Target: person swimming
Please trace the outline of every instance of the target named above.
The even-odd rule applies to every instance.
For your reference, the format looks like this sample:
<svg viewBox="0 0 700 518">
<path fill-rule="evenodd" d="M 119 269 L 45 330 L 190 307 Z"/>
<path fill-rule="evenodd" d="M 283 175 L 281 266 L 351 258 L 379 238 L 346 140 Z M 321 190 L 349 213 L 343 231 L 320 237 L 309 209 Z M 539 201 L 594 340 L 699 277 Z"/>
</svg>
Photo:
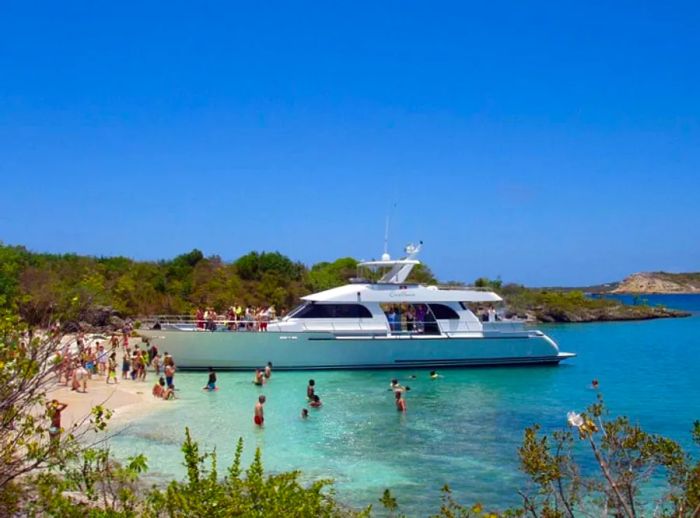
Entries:
<svg viewBox="0 0 700 518">
<path fill-rule="evenodd" d="M 307 419 L 309 415 L 308 409 L 307 408 L 303 408 L 301 411 L 301 418 L 303 419 Z"/>
<path fill-rule="evenodd" d="M 322 403 L 319 396 L 315 394 L 314 394 L 311 403 L 310 401 L 310 406 L 314 408 L 318 408 L 322 406 Z"/>
<path fill-rule="evenodd" d="M 391 380 L 390 385 L 390 390 L 403 392 L 411 390 L 410 389 L 410 387 L 401 385 L 398 380 L 398 379 L 395 378 Z"/>
<path fill-rule="evenodd" d="M 435 371 L 431 371 L 430 374 L 430 378 L 433 380 L 443 377 L 440 375 Z"/>
</svg>

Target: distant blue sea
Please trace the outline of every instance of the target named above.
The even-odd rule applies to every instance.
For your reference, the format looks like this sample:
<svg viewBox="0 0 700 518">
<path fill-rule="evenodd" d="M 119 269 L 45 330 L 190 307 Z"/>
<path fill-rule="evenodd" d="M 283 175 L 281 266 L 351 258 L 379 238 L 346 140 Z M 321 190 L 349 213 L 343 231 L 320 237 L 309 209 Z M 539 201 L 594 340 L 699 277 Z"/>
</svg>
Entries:
<svg viewBox="0 0 700 518">
<path fill-rule="evenodd" d="M 220 391 L 210 394 L 201 391 L 207 375 L 178 373 L 176 380 L 180 401 L 168 403 L 165 411 L 133 422 L 129 428 L 111 442 L 118 457 L 145 452 L 154 477 L 183 477 L 180 447 L 186 425 L 205 447 L 218 449 L 220 468 L 230 461 L 237 438 L 244 437 L 248 462 L 259 445 L 268 471 L 300 469 L 308 479 L 334 478 L 339 499 L 357 507 L 377 502 L 384 488 L 391 488 L 406 514 L 419 517 L 438 510 L 440 487 L 448 483 L 457 499 L 465 503 L 483 502 L 489 508 L 502 509 L 519 501 L 516 491 L 527 484 L 518 469 L 517 451 L 525 427 L 539 422 L 547 433 L 565 426 L 567 410 L 582 410 L 596 398 L 589 382 L 596 377 L 610 409 L 616 414 L 625 414 L 652 432 L 664 434 L 676 439 L 696 455 L 689 436 L 692 422 L 700 417 L 700 296 L 690 295 L 648 296 L 648 303 L 693 311 L 693 317 L 636 322 L 550 325 L 539 327 L 558 342 L 562 351 L 575 352 L 579 356 L 556 367 L 505 368 L 444 370 L 442 379 L 430 381 L 427 371 L 387 371 L 274 373 L 271 382 L 262 390 L 251 384 L 251 373 L 219 373 Z M 308 378 L 314 378 L 325 405 L 303 422 L 299 417 Z M 407 397 L 408 414 L 397 414 L 388 384 L 393 376 L 412 387 Z M 261 392 L 267 395 L 265 430 L 256 430 L 252 423 L 253 405 Z M 413 373 L 418 379 L 406 379 Z"/>
</svg>

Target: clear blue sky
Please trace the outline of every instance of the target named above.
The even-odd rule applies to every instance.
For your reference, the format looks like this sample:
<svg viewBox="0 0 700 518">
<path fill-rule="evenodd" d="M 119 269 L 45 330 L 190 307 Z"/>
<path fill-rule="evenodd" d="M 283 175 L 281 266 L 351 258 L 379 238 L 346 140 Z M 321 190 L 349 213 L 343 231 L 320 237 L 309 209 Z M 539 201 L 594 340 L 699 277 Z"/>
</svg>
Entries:
<svg viewBox="0 0 700 518">
<path fill-rule="evenodd" d="M 482 274 L 535 285 L 582 284 L 609 281 L 639 270 L 700 271 L 700 8 L 696 2 L 283 2 L 4 2 L 0 16 L 0 240 L 37 250 L 166 259 L 195 247 L 230 260 L 251 250 L 276 250 L 307 263 L 349 255 L 365 259 L 381 254 L 385 216 L 395 202 L 390 242 L 395 255 L 407 241 L 423 239 L 426 244 L 422 257 L 441 279 L 471 280 Z"/>
</svg>

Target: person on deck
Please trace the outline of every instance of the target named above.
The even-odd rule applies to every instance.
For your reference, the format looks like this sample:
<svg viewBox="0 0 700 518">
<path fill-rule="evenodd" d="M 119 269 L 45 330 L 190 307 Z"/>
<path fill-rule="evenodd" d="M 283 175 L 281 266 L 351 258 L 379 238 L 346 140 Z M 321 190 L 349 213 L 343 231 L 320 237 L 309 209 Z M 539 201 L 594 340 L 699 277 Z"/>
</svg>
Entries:
<svg viewBox="0 0 700 518">
<path fill-rule="evenodd" d="M 202 307 L 198 307 L 195 316 L 196 326 L 198 330 L 204 330 L 205 323 L 204 316 L 204 311 L 200 308 Z"/>
</svg>

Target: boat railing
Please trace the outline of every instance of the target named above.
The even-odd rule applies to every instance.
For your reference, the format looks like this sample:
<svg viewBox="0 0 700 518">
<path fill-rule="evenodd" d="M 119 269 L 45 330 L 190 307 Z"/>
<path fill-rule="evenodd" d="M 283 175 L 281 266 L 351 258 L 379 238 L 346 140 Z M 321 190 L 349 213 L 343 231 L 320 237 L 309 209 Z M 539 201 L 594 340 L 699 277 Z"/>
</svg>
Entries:
<svg viewBox="0 0 700 518">
<path fill-rule="evenodd" d="M 143 326 L 151 326 L 157 324 L 162 326 L 175 325 L 189 325 L 206 327 L 207 324 L 215 323 L 217 326 L 227 326 L 233 324 L 245 325 L 246 324 L 254 324 L 262 322 L 271 323 L 279 320 L 278 318 L 270 319 L 261 319 L 253 317 L 246 317 L 244 316 L 233 318 L 220 315 L 213 319 L 209 318 L 197 318 L 196 316 L 179 314 L 173 315 L 151 315 L 136 319 Z"/>
<path fill-rule="evenodd" d="M 455 284 L 439 284 L 435 286 L 441 290 L 452 290 L 486 292 L 494 292 L 493 288 L 487 287 L 475 286 Z"/>
<path fill-rule="evenodd" d="M 446 333 L 483 331 L 488 332 L 519 332 L 524 330 L 524 321 L 501 320 L 490 322 L 480 322 L 473 328 L 471 322 L 462 322 L 456 328 L 450 328 L 444 321 L 438 322 L 434 320 L 414 321 L 409 324 L 405 323 L 384 323 L 374 320 L 353 319 L 343 322 L 329 320 L 314 322 L 310 322 L 302 320 L 297 321 L 303 331 L 312 332 L 327 332 L 340 335 L 359 332 L 364 334 L 401 336 L 428 335 Z M 181 330 L 202 331 L 258 331 L 262 330 L 283 332 L 291 329 L 282 327 L 280 318 L 268 321 L 246 318 L 231 319 L 224 317 L 206 320 L 187 315 L 152 315 L 138 320 L 145 329 L 157 329 L 156 324 L 162 329 L 173 328 Z"/>
</svg>

